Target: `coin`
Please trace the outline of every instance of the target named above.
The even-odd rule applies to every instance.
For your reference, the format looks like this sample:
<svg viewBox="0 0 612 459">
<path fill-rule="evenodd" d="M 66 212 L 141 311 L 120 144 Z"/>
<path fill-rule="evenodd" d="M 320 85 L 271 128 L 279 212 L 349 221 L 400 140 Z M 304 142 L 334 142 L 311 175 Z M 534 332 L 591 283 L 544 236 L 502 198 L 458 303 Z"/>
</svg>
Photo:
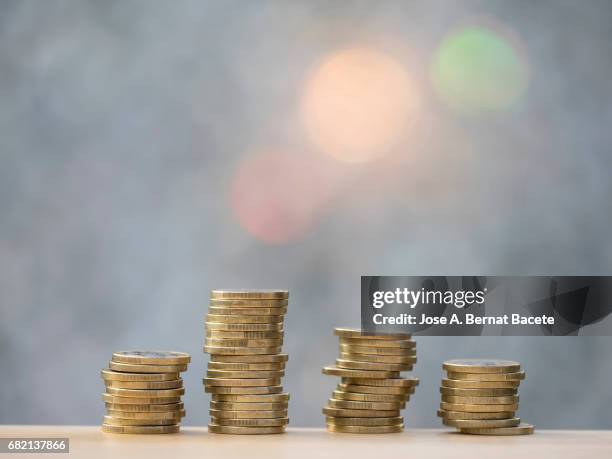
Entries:
<svg viewBox="0 0 612 459">
<path fill-rule="evenodd" d="M 331 432 L 342 433 L 369 434 L 397 433 L 402 432 L 404 425 L 402 424 L 394 425 L 372 426 L 349 426 L 327 423 L 327 430 Z"/>
<path fill-rule="evenodd" d="M 438 410 L 437 415 L 446 419 L 457 420 L 463 419 L 468 420 L 480 420 L 501 419 L 505 419 L 514 418 L 514 411 L 508 412 L 463 412 L 443 410 Z"/>
<path fill-rule="evenodd" d="M 219 425 L 230 426 L 254 427 L 269 426 L 284 426 L 288 424 L 289 420 L 287 417 L 282 418 L 268 418 L 242 419 L 220 418 L 212 418 L 212 423 Z"/>
<path fill-rule="evenodd" d="M 180 379 L 175 380 L 163 381 L 126 381 L 106 380 L 104 384 L 108 387 L 120 388 L 129 389 L 148 389 L 152 390 L 169 389 L 173 389 L 183 387 L 183 380 L 179 378 Z"/>
<path fill-rule="evenodd" d="M 219 339 L 281 339 L 285 336 L 283 332 L 273 331 L 262 331 L 254 332 L 232 331 L 206 330 L 206 338 Z"/>
<path fill-rule="evenodd" d="M 521 380 L 525 379 L 525 372 L 507 373 L 470 373 L 448 372 L 446 376 L 450 379 L 461 380 L 484 381 L 498 381 L 517 380 Z"/>
<path fill-rule="evenodd" d="M 207 322 L 220 323 L 252 324 L 268 323 L 281 324 L 283 323 L 283 316 L 249 315 L 245 316 L 233 315 L 225 315 L 207 314 L 206 319 Z"/>
<path fill-rule="evenodd" d="M 246 324 L 227 323 L 215 322 L 210 322 L 206 321 L 205 324 L 208 330 L 242 331 L 283 331 L 283 323 Z"/>
<path fill-rule="evenodd" d="M 173 397 L 180 396 L 184 394 L 184 388 L 167 389 L 157 390 L 145 390 L 129 389 L 113 387 L 106 387 L 106 393 L 118 396 L 125 397 L 137 397 L 156 398 Z"/>
<path fill-rule="evenodd" d="M 216 355 L 211 359 L 217 362 L 228 363 L 271 363 L 288 362 L 288 354 L 272 354 L 270 355 Z"/>
<path fill-rule="evenodd" d="M 361 330 L 356 329 L 344 328 L 335 328 L 333 333 L 337 336 L 344 338 L 354 338 L 386 340 L 395 340 L 402 339 L 406 340 L 411 338 L 411 335 L 406 333 L 389 333 L 371 334 Z"/>
<path fill-rule="evenodd" d="M 462 396 L 442 395 L 441 400 L 445 402 L 451 403 L 462 404 L 512 404 L 519 403 L 519 396 L 515 395 L 503 396 L 467 396 Z"/>
<path fill-rule="evenodd" d="M 220 402 L 236 402 L 241 403 L 266 402 L 270 403 L 279 402 L 288 402 L 290 397 L 288 393 L 282 393 L 280 394 L 273 394 L 251 395 L 216 394 L 212 394 L 212 400 Z"/>
<path fill-rule="evenodd" d="M 106 433 L 140 434 L 152 434 L 175 433 L 179 432 L 180 426 L 178 425 L 147 426 L 116 426 L 104 423 L 102 426 L 102 431 Z"/>
<path fill-rule="evenodd" d="M 210 401 L 210 407 L 211 409 L 227 411 L 273 411 L 286 410 L 288 407 L 288 402 L 249 402 L 245 403 L 237 402 L 226 402 Z"/>
<path fill-rule="evenodd" d="M 287 417 L 287 409 L 275 410 L 244 410 L 236 411 L 226 410 L 210 409 L 209 413 L 213 418 L 238 419 L 262 419 L 285 418 Z"/>
<path fill-rule="evenodd" d="M 374 347 L 379 347 L 383 348 L 388 347 L 396 348 L 409 349 L 414 351 L 416 347 L 416 342 L 411 340 L 391 340 L 369 339 L 341 338 L 340 338 L 338 343 L 349 346 Z"/>
<path fill-rule="evenodd" d="M 341 384 L 343 383 L 337 385 L 338 390 L 346 392 L 366 394 L 398 395 L 409 395 L 414 393 L 414 386 L 410 387 L 376 386 L 365 386 L 345 384 Z"/>
<path fill-rule="evenodd" d="M 343 344 L 339 344 L 339 351 L 342 353 L 354 353 L 370 355 L 393 355 L 409 357 L 414 357 L 415 355 L 414 350 L 410 349 L 402 348 L 384 347 L 366 346 L 362 346 Z"/>
<path fill-rule="evenodd" d="M 118 426 L 141 425 L 172 425 L 177 424 L 177 420 L 175 418 L 167 419 L 132 419 L 118 418 L 110 416 L 104 416 L 103 421 L 106 424 Z"/>
<path fill-rule="evenodd" d="M 442 379 L 442 386 L 451 388 L 472 389 L 502 388 L 517 388 L 520 384 L 520 380 L 496 381 L 476 381 L 462 380 Z"/>
<path fill-rule="evenodd" d="M 272 355 L 276 354 L 280 352 L 282 348 L 280 346 L 274 347 L 263 347 L 259 348 L 251 347 L 231 347 L 209 346 L 204 345 L 204 351 L 211 354 L 222 355 Z"/>
<path fill-rule="evenodd" d="M 153 382 L 158 381 L 166 381 L 179 379 L 179 373 L 129 373 L 119 372 L 108 369 L 103 369 L 100 374 L 104 380 L 121 381 L 149 381 Z"/>
<path fill-rule="evenodd" d="M 105 402 L 105 407 L 109 410 L 121 411 L 144 412 L 156 412 L 175 411 L 179 411 L 184 410 L 184 405 L 182 402 L 178 403 L 150 405 L 150 404 L 139 405 L 133 404 L 122 404 Z"/>
<path fill-rule="evenodd" d="M 119 351 L 112 354 L 112 361 L 119 363 L 157 365 L 182 365 L 187 364 L 192 360 L 189 354 L 181 352 L 167 351 Z"/>
<path fill-rule="evenodd" d="M 478 435 L 501 435 L 505 436 L 520 435 L 526 435 L 534 433 L 534 426 L 529 424 L 523 423 L 515 427 L 487 428 L 460 428 L 460 432 L 463 433 Z"/>
<path fill-rule="evenodd" d="M 412 364 L 395 364 L 391 363 L 369 362 L 355 361 L 343 359 L 336 359 L 336 365 L 340 368 L 367 370 L 399 371 L 410 371 L 412 368 Z"/>
<path fill-rule="evenodd" d="M 208 369 L 211 370 L 240 371 L 281 371 L 285 369 L 285 362 L 273 363 L 256 363 L 222 362 L 210 361 L 208 364 Z"/>
<path fill-rule="evenodd" d="M 138 364 L 133 364 L 121 363 L 109 361 L 109 369 L 121 372 L 148 373 L 179 373 L 187 370 L 187 364 L 175 365 L 160 365 Z"/>
<path fill-rule="evenodd" d="M 370 378 L 374 379 L 395 378 L 399 378 L 399 371 L 385 371 L 355 370 L 335 367 L 327 366 L 323 368 L 323 374 L 338 376 L 342 377 L 359 378 Z"/>
<path fill-rule="evenodd" d="M 443 424 L 449 426 L 459 428 L 489 428 L 512 427 L 518 426 L 520 423 L 520 418 L 497 419 L 495 420 L 472 420 L 462 419 L 454 420 L 443 418 Z"/>
<path fill-rule="evenodd" d="M 520 365 L 518 362 L 505 360 L 493 359 L 458 359 L 454 360 L 450 360 L 443 363 L 443 369 L 449 372 L 474 373 L 515 373 L 520 371 Z"/>
<path fill-rule="evenodd" d="M 366 377 L 342 377 L 342 383 L 350 385 L 376 386 L 383 387 L 411 387 L 415 386 L 419 384 L 418 378 L 401 378 L 397 377 L 388 379 L 373 379 Z"/>
<path fill-rule="evenodd" d="M 113 417 L 123 419 L 138 419 L 145 420 L 143 419 L 154 420 L 173 419 L 177 422 L 179 422 L 181 418 L 185 416 L 185 410 L 177 411 L 153 412 L 139 412 L 127 411 L 115 410 L 107 409 L 107 414 Z"/>
<path fill-rule="evenodd" d="M 410 397 L 407 395 L 381 394 L 368 394 L 347 392 L 343 391 L 335 390 L 333 393 L 333 398 L 340 400 L 367 401 L 365 402 L 404 402 Z"/>
<path fill-rule="evenodd" d="M 336 408 L 358 410 L 399 410 L 405 407 L 405 402 L 376 402 L 354 401 L 346 400 L 328 399 L 328 406 L 331 408 Z"/>
<path fill-rule="evenodd" d="M 403 417 L 375 418 L 354 418 L 340 417 L 326 416 L 326 424 L 333 424 L 341 426 L 371 426 L 394 425 L 403 424 Z"/>
<path fill-rule="evenodd" d="M 440 409 L 444 410 L 453 411 L 481 412 L 503 412 L 501 411 L 513 412 L 518 410 L 518 404 L 500 404 L 492 405 L 470 404 L 457 404 L 453 403 L 441 402 L 440 405 Z"/>
<path fill-rule="evenodd" d="M 219 370 L 209 369 L 207 373 L 207 377 L 220 378 L 243 378 L 247 379 L 254 378 L 279 378 L 284 376 L 284 371 L 250 371 L 252 370 L 244 371 L 235 371 Z"/>
<path fill-rule="evenodd" d="M 374 417 L 372 418 L 380 417 L 384 418 L 395 417 L 399 417 L 399 409 L 395 410 L 379 410 L 357 409 L 345 409 L 329 407 L 323 407 L 323 414 L 328 416 L 339 417 Z"/>
<path fill-rule="evenodd" d="M 394 363 L 397 364 L 412 364 L 416 363 L 416 354 L 413 356 L 378 355 L 366 354 L 361 354 L 341 352 L 340 354 L 340 358 L 348 360 L 366 362 Z"/>
<path fill-rule="evenodd" d="M 205 392 L 213 394 L 245 395 L 254 395 L 273 394 L 282 393 L 283 387 L 279 385 L 273 386 L 260 386 L 238 387 L 210 386 L 208 384 L 205 388 Z"/>
<path fill-rule="evenodd" d="M 248 304 L 243 307 L 234 305 L 224 306 L 225 305 L 218 306 L 210 305 L 208 309 L 209 314 L 230 315 L 242 315 L 247 316 L 254 315 L 258 316 L 262 315 L 281 316 L 287 313 L 287 306 L 269 307 L 248 307 Z"/>
<path fill-rule="evenodd" d="M 112 403 L 126 404 L 147 405 L 147 404 L 152 405 L 161 404 L 159 405 L 171 404 L 180 402 L 180 396 L 166 397 L 128 397 L 115 395 L 113 394 L 103 393 L 102 398 L 105 402 Z"/>
<path fill-rule="evenodd" d="M 275 386 L 280 385 L 280 378 L 264 378 L 242 379 L 233 379 L 211 378 L 207 377 L 202 380 L 208 386 L 228 386 L 232 387 L 251 386 Z"/>
<path fill-rule="evenodd" d="M 236 290 L 211 290 L 210 299 L 232 299 L 234 300 L 239 299 L 250 300 L 273 299 L 288 299 L 290 293 L 286 290 L 263 289 L 253 290 L 249 290 L 240 289 Z"/>
<path fill-rule="evenodd" d="M 246 347 L 261 348 L 277 346 L 281 346 L 283 343 L 283 339 L 217 339 L 205 338 L 205 346 L 212 347 Z"/>
<path fill-rule="evenodd" d="M 489 388 L 471 389 L 467 389 L 451 388 L 442 386 L 440 389 L 441 394 L 454 396 L 473 397 L 507 396 L 516 395 L 518 389 L 512 388 Z"/>
<path fill-rule="evenodd" d="M 285 432 L 285 426 L 255 427 L 222 426 L 217 424 L 209 423 L 208 427 L 208 431 L 212 433 L 229 434 L 247 435 L 260 434 L 279 434 Z"/>
</svg>

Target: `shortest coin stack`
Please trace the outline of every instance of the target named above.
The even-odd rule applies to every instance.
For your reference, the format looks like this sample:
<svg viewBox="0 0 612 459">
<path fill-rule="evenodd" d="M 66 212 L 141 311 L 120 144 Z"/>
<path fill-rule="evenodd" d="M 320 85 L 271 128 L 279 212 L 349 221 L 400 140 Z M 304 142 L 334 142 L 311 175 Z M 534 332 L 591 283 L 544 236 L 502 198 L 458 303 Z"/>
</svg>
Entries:
<svg viewBox="0 0 612 459">
<path fill-rule="evenodd" d="M 440 409 L 438 413 L 444 425 L 456 427 L 460 433 L 479 435 L 525 435 L 534 433 L 533 425 L 522 423 L 515 413 L 518 409 L 519 397 L 517 393 L 520 382 L 526 377 L 518 362 L 493 359 L 462 359 L 443 362 L 443 368 L 447 373 L 447 378 L 442 380 Z"/>
<path fill-rule="evenodd" d="M 175 433 L 179 431 L 181 418 L 185 416 L 185 412 L 181 397 L 184 393 L 183 381 L 178 374 L 187 370 L 187 365 L 190 361 L 189 354 L 178 352 L 156 351 L 122 351 L 113 353 L 109 368 L 103 369 L 101 373 L 106 389 L 102 395 L 107 412 L 102 425 L 103 432 L 114 433 L 142 434 Z"/>
</svg>

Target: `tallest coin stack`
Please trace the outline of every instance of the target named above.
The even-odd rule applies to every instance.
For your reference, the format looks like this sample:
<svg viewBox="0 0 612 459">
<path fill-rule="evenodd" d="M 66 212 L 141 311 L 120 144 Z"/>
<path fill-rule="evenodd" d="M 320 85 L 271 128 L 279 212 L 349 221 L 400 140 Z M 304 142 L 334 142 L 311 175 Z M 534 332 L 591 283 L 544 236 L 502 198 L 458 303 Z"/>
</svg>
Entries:
<svg viewBox="0 0 612 459">
<path fill-rule="evenodd" d="M 268 434 L 283 433 L 288 422 L 288 406 L 289 394 L 283 392 L 281 383 L 288 355 L 281 353 L 284 333 L 283 322 L 288 303 L 288 290 L 212 290 L 207 318 L 204 351 L 210 354 L 207 374 L 204 380 L 205 391 L 211 394 L 209 432 L 215 433 L 236 434 Z"/>
</svg>

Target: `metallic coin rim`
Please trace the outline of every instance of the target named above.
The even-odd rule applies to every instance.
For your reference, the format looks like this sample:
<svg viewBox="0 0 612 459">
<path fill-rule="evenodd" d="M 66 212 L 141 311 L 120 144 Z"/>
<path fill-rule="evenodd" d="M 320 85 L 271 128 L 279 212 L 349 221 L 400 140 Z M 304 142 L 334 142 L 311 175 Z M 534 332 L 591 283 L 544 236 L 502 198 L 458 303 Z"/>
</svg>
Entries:
<svg viewBox="0 0 612 459">
<path fill-rule="evenodd" d="M 112 354 L 111 360 L 118 363 L 139 364 L 166 365 L 187 365 L 191 360 L 191 356 L 187 353 L 176 351 L 146 351 L 130 350 L 128 351 L 117 351 Z M 160 354 L 167 353 L 169 357 L 147 357 L 139 355 L 133 355 L 129 354 L 138 352 L 155 352 Z"/>
</svg>

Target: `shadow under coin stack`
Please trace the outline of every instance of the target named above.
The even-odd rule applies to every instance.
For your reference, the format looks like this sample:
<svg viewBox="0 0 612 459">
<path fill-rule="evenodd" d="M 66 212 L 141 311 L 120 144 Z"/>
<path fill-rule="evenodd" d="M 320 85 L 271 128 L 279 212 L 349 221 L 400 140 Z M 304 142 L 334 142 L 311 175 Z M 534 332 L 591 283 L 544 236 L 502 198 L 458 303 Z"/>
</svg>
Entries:
<svg viewBox="0 0 612 459">
<path fill-rule="evenodd" d="M 518 386 L 525 376 L 518 362 L 492 359 L 462 359 L 443 362 L 443 368 L 447 373 L 447 378 L 442 380 L 440 409 L 438 413 L 445 425 L 458 428 L 460 433 L 482 435 L 524 435 L 534 433 L 533 425 L 521 423 L 521 419 L 515 416 L 519 403 Z"/>
<path fill-rule="evenodd" d="M 181 418 L 185 416 L 185 412 L 181 397 L 184 393 L 183 381 L 178 373 L 186 371 L 190 358 L 189 354 L 178 352 L 154 351 L 122 351 L 113 353 L 108 369 L 103 369 L 101 375 L 107 389 L 102 395 L 107 412 L 102 425 L 102 431 L 110 433 L 145 434 L 174 433 L 179 431 Z"/>
<path fill-rule="evenodd" d="M 416 342 L 412 341 L 409 334 L 366 334 L 360 330 L 336 328 L 334 333 L 340 338 L 340 357 L 336 361 L 336 367 L 323 367 L 323 374 L 338 376 L 342 378 L 323 412 L 326 416 L 327 429 L 332 432 L 351 433 L 394 433 L 403 431 L 404 423 L 400 413 L 418 384 L 418 378 L 400 378 L 400 371 L 410 371 L 416 361 Z"/>
<path fill-rule="evenodd" d="M 283 322 L 288 303 L 288 290 L 260 290 L 248 291 L 212 290 L 207 318 L 204 351 L 210 354 L 207 374 L 204 380 L 205 391 L 211 394 L 209 432 L 227 434 L 272 434 L 283 433 L 288 423 L 288 406 L 289 394 L 283 392 L 281 383 L 288 355 L 281 353 L 284 333 Z"/>
</svg>

